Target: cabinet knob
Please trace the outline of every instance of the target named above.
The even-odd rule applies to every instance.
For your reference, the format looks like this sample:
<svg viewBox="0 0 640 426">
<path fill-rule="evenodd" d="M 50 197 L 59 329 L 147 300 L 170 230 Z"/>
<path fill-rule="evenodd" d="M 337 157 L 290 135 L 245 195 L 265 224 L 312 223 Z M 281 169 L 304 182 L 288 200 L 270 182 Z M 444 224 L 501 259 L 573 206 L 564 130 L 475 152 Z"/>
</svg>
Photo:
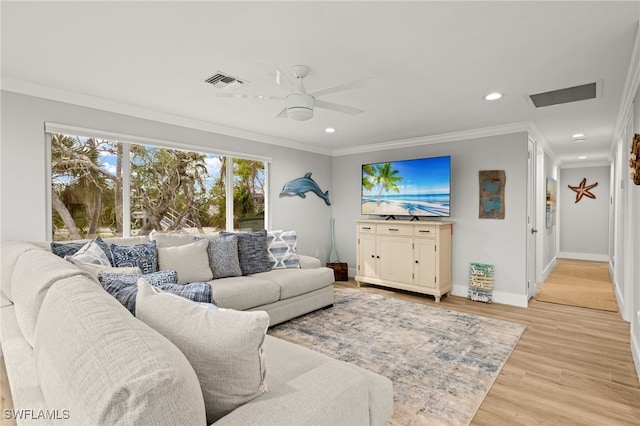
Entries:
<svg viewBox="0 0 640 426">
<path fill-rule="evenodd" d="M 373 255 L 370 256 L 373 258 L 375 258 L 375 256 Z"/>
<path fill-rule="evenodd" d="M 415 260 L 415 263 L 418 264 L 419 263 L 418 260 Z"/>
<path fill-rule="evenodd" d="M 381 256 L 377 256 L 375 257 L 379 259 L 380 257 Z"/>
</svg>

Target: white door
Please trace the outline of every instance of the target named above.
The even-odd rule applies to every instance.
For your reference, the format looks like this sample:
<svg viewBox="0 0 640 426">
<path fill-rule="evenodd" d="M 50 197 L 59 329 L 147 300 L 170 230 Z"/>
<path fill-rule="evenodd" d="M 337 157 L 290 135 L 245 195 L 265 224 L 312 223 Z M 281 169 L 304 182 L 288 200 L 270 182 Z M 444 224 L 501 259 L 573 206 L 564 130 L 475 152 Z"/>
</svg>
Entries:
<svg viewBox="0 0 640 426">
<path fill-rule="evenodd" d="M 536 153 L 535 142 L 529 139 L 528 143 L 527 192 L 527 250 L 526 254 L 527 258 L 526 276 L 527 284 L 527 294 L 529 299 L 535 296 L 536 292 L 536 234 L 538 231 L 536 227 L 536 166 L 535 162 L 536 158 Z"/>
<path fill-rule="evenodd" d="M 380 258 L 378 262 L 380 279 L 385 280 L 403 283 L 412 283 L 413 265 L 412 239 L 404 236 L 378 236 L 378 250 Z"/>
</svg>

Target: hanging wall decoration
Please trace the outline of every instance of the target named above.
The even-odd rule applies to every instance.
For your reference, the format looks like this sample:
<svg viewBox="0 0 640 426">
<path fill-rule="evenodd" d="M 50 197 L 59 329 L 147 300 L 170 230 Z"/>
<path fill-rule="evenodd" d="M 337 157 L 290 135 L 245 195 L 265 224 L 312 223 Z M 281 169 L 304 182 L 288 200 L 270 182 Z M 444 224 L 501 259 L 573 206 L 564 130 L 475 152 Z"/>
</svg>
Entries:
<svg viewBox="0 0 640 426">
<path fill-rule="evenodd" d="M 506 175 L 504 170 L 489 170 L 485 171 L 479 171 L 479 218 L 504 219 L 505 215 L 505 208 L 504 191 L 506 180 Z"/>
<path fill-rule="evenodd" d="M 323 192 L 315 181 L 311 177 L 312 173 L 310 172 L 300 178 L 294 179 L 286 183 L 279 195 L 280 197 L 289 196 L 298 196 L 302 198 L 306 198 L 305 193 L 312 192 L 325 201 L 326 205 L 330 205 L 329 195 L 328 191 Z"/>
<path fill-rule="evenodd" d="M 594 188 L 599 184 L 597 182 L 590 185 L 586 185 L 587 179 L 584 177 L 578 186 L 574 186 L 568 185 L 568 186 L 572 191 L 576 192 L 576 198 L 575 203 L 577 203 L 585 196 L 589 198 L 596 199 L 596 196 L 589 191 Z"/>
<path fill-rule="evenodd" d="M 631 144 L 631 148 L 629 165 L 631 168 L 631 178 L 635 185 L 640 185 L 640 134 L 636 133 Z"/>
</svg>

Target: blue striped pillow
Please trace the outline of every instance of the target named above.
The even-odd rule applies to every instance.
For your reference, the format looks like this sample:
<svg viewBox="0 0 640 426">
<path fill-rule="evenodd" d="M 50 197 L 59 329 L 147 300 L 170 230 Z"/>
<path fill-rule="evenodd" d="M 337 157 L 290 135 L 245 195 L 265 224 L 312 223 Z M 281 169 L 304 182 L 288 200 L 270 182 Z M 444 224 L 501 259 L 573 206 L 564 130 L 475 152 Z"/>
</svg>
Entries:
<svg viewBox="0 0 640 426">
<path fill-rule="evenodd" d="M 299 259 L 297 253 L 297 231 L 288 231 L 284 232 L 279 230 L 269 232 L 267 236 L 268 242 L 268 253 L 271 269 L 300 268 Z"/>
</svg>

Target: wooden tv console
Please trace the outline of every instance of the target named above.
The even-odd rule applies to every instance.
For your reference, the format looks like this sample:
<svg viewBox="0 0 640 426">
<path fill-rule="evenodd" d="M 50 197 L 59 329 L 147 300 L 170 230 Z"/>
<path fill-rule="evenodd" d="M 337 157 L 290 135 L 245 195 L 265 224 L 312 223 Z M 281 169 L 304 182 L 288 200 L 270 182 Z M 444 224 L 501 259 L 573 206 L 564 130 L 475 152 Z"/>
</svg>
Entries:
<svg viewBox="0 0 640 426">
<path fill-rule="evenodd" d="M 357 266 L 355 279 L 358 286 L 367 283 L 416 292 L 435 296 L 435 302 L 439 302 L 442 296 L 450 293 L 452 288 L 451 275 L 451 240 L 453 222 L 434 221 L 364 220 L 357 220 Z"/>
</svg>

